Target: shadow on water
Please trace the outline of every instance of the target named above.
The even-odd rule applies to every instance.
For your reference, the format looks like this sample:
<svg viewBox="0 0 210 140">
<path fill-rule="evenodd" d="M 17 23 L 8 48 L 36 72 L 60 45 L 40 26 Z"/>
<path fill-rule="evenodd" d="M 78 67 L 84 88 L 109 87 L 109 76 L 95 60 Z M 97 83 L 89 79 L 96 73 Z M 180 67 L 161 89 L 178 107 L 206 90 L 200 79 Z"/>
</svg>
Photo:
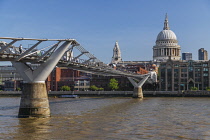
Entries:
<svg viewBox="0 0 210 140">
<path fill-rule="evenodd" d="M 50 101 L 50 104 L 67 103 L 68 102 L 77 102 L 83 100 L 83 101 L 96 100 L 101 100 L 109 98 L 116 98 L 114 97 L 87 97 L 83 98 L 49 98 L 49 100 L 52 99 L 56 99 L 56 101 L 54 100 L 55 101 Z"/>
</svg>

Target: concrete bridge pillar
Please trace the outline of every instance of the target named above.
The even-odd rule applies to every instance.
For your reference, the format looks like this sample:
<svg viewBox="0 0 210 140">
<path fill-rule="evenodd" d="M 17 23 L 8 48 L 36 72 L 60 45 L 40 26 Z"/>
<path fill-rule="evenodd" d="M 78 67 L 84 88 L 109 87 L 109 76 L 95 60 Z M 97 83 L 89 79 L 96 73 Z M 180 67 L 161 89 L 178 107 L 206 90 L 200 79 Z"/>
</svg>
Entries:
<svg viewBox="0 0 210 140">
<path fill-rule="evenodd" d="M 142 78 L 141 76 L 141 80 L 135 77 L 136 78 L 132 77 L 128 77 L 129 81 L 131 82 L 134 87 L 133 96 L 133 98 L 143 98 L 143 94 L 142 89 L 143 84 L 147 81 L 150 76 L 150 82 L 157 82 L 157 77 L 156 72 L 150 72 L 146 75 L 144 75 L 146 76 Z"/>
<path fill-rule="evenodd" d="M 60 59 L 66 51 L 71 43 L 71 41 L 66 41 L 55 51 L 52 54 L 47 60 L 47 61 L 39 65 L 36 69 L 32 69 L 32 67 L 26 63 L 13 61 L 12 63 L 13 65 L 20 74 L 24 81 L 21 99 L 18 117 L 49 117 L 50 115 L 50 111 L 48 97 L 45 81 Z"/>
<path fill-rule="evenodd" d="M 143 96 L 142 87 L 134 87 L 133 96 L 133 98 L 143 98 Z"/>
<path fill-rule="evenodd" d="M 50 115 L 50 111 L 48 97 L 45 83 L 24 83 L 23 86 L 21 98 L 20 104 L 18 117 L 20 118 L 37 117 L 49 117 Z"/>
</svg>

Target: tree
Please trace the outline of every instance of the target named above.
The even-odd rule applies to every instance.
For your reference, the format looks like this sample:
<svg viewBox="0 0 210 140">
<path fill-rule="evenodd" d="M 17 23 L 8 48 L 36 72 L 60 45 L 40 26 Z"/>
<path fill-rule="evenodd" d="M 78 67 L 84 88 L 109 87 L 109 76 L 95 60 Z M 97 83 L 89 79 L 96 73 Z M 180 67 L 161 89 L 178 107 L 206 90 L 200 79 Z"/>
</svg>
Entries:
<svg viewBox="0 0 210 140">
<path fill-rule="evenodd" d="M 90 85 L 90 90 L 95 91 L 99 90 L 97 89 L 99 88 L 94 85 L 92 85 L 91 87 Z"/>
<path fill-rule="evenodd" d="M 196 87 L 192 87 L 189 89 L 194 90 L 198 90 L 198 88 Z"/>
<path fill-rule="evenodd" d="M 105 89 L 101 87 L 102 88 L 98 88 L 99 91 L 103 91 Z"/>
<path fill-rule="evenodd" d="M 209 91 L 210 91 L 210 87 L 206 87 L 206 90 Z"/>
<path fill-rule="evenodd" d="M 92 85 L 91 87 L 90 85 L 90 90 L 95 91 L 103 91 L 105 89 L 101 87 L 99 88 L 94 85 Z"/>
<path fill-rule="evenodd" d="M 19 87 L 18 86 L 17 91 L 21 91 L 21 88 Z"/>
<path fill-rule="evenodd" d="M 68 86 L 62 86 L 60 90 L 63 91 L 70 91 L 70 87 Z"/>
<path fill-rule="evenodd" d="M 115 90 L 119 89 L 118 82 L 116 79 L 112 78 L 113 79 L 110 79 L 109 85 L 108 85 L 111 90 Z"/>
</svg>

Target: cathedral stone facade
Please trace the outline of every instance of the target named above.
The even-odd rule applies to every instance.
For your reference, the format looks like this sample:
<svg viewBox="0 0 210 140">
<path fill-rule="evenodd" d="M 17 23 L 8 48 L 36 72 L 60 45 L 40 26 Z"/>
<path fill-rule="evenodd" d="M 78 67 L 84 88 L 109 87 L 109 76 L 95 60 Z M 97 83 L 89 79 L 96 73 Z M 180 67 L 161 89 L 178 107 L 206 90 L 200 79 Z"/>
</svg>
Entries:
<svg viewBox="0 0 210 140">
<path fill-rule="evenodd" d="M 113 55 L 112 59 L 111 64 L 116 64 L 122 61 L 121 54 L 121 53 L 118 42 L 116 42 L 113 50 Z"/>
<path fill-rule="evenodd" d="M 170 30 L 168 22 L 168 17 L 166 13 L 166 15 L 164 25 L 164 27 L 162 31 L 158 34 L 156 41 L 156 45 L 154 46 L 153 47 L 153 60 L 156 61 L 165 61 L 169 59 L 169 57 L 173 60 L 180 60 L 181 56 L 181 49 L 179 45 L 178 44 L 177 38 L 175 34 L 172 30 Z"/>
</svg>

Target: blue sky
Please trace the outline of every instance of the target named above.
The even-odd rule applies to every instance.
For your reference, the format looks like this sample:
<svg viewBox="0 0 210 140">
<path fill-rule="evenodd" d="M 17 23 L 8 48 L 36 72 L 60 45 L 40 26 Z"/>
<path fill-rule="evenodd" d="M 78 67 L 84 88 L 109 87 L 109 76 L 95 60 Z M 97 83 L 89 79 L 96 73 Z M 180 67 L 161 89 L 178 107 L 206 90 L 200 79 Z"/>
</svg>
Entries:
<svg viewBox="0 0 210 140">
<path fill-rule="evenodd" d="M 146 60 L 152 60 L 152 48 L 155 44 L 156 38 L 161 29 L 162 31 L 165 14 L 168 13 L 169 23 L 170 28 L 177 36 L 179 44 L 181 47 L 181 52 L 192 52 L 194 61 L 198 59 L 198 48 L 204 48 L 210 53 L 210 0 L 0 0 L 0 15 L 1 21 L 0 32 L 0 36 L 5 37 L 43 38 L 49 38 L 53 39 L 74 38 L 85 48 L 105 63 L 109 63 L 111 60 L 113 48 L 116 40 L 119 42 L 123 60 L 137 61 Z"/>
</svg>

